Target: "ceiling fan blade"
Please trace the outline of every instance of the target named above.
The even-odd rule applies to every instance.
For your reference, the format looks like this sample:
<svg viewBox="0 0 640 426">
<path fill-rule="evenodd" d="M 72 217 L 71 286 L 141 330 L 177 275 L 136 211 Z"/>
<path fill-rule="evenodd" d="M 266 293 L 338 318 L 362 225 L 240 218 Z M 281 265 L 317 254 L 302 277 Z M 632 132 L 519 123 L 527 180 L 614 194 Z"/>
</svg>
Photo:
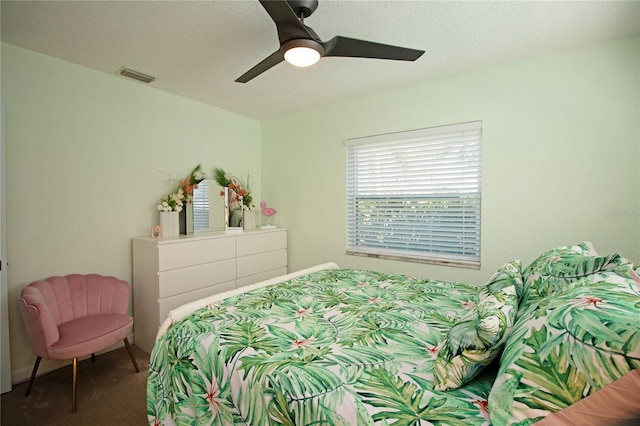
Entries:
<svg viewBox="0 0 640 426">
<path fill-rule="evenodd" d="M 327 42 L 322 43 L 325 50 L 324 56 L 345 57 L 353 57 L 383 59 L 395 60 L 414 61 L 422 55 L 425 51 L 384 44 L 363 40 L 354 39 L 340 36 L 336 36 Z"/>
<path fill-rule="evenodd" d="M 313 35 L 309 33 L 294 11 L 287 2 L 286 0 L 259 0 L 276 25 L 278 33 L 280 44 L 293 39 L 314 39 Z"/>
<path fill-rule="evenodd" d="M 284 56 L 280 50 L 276 51 L 255 66 L 241 76 L 234 81 L 236 82 L 245 83 L 256 77 L 284 60 Z"/>
</svg>

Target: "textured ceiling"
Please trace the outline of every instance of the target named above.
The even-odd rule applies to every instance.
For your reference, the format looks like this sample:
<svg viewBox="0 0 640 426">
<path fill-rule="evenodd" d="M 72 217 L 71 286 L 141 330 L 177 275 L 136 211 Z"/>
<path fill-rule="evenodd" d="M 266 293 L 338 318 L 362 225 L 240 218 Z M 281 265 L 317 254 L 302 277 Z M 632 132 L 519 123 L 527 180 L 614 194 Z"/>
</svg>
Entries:
<svg viewBox="0 0 640 426">
<path fill-rule="evenodd" d="M 278 48 L 276 29 L 263 7 L 256 0 L 210 1 L 1 1 L 1 41 L 115 75 L 119 67 L 126 66 L 157 77 L 150 86 L 251 117 L 264 119 L 369 93 L 465 70 L 553 52 L 638 33 L 640 29 L 640 2 L 636 1 L 442 1 L 349 1 L 321 0 L 317 11 L 305 21 L 324 40 L 340 35 L 425 50 L 425 54 L 415 62 L 326 57 L 311 68 L 299 69 L 284 62 L 245 84 L 235 83 L 235 79 Z"/>
</svg>

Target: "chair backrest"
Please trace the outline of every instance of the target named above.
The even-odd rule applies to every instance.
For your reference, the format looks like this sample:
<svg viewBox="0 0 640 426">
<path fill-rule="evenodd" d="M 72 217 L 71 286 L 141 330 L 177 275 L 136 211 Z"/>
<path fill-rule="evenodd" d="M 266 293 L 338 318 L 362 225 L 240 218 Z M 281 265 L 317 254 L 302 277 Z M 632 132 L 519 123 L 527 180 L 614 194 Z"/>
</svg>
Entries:
<svg viewBox="0 0 640 426">
<path fill-rule="evenodd" d="M 47 347 L 59 340 L 58 325 L 79 318 L 91 315 L 126 314 L 128 309 L 130 290 L 130 283 L 114 277 L 95 274 L 84 275 L 74 274 L 62 277 L 58 276 L 31 283 L 21 291 L 19 300 L 21 310 L 33 351 L 40 356 L 46 357 Z"/>
</svg>

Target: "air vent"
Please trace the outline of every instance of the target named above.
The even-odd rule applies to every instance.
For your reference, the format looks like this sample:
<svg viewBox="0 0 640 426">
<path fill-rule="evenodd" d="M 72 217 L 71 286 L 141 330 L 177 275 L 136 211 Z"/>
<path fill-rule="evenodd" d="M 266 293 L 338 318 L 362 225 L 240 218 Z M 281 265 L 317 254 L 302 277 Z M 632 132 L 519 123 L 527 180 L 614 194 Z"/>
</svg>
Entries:
<svg viewBox="0 0 640 426">
<path fill-rule="evenodd" d="M 122 67 L 116 72 L 119 74 L 126 77 L 145 83 L 149 83 L 155 80 L 156 78 L 152 76 L 143 73 L 126 67 Z"/>
</svg>

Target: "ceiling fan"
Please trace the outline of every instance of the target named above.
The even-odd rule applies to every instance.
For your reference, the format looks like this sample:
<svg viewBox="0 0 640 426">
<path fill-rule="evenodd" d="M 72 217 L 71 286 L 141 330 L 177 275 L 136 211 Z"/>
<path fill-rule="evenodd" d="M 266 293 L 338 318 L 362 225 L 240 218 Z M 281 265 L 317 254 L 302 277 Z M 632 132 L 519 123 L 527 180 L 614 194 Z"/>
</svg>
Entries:
<svg viewBox="0 0 640 426">
<path fill-rule="evenodd" d="M 276 25 L 280 44 L 280 49 L 273 53 L 234 81 L 245 83 L 285 60 L 297 66 L 311 66 L 324 56 L 369 58 L 395 60 L 414 61 L 422 55 L 424 51 L 356 39 L 341 36 L 337 36 L 323 43 L 314 30 L 304 24 L 304 19 L 310 16 L 316 9 L 318 5 L 318 0 L 259 0 Z"/>
</svg>

